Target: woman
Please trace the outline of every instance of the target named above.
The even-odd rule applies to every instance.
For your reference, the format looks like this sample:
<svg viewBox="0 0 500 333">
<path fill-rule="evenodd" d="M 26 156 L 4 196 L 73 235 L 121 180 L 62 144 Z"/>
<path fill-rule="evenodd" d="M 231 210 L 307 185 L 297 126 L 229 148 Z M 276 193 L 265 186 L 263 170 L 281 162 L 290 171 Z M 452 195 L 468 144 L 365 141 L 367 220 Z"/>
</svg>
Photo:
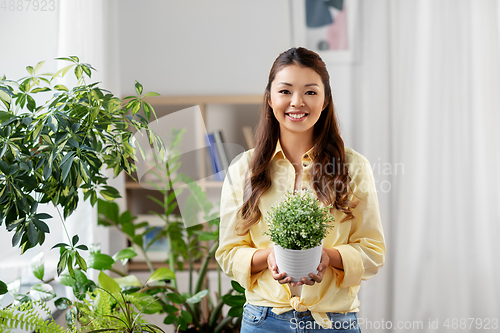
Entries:
<svg viewBox="0 0 500 333">
<path fill-rule="evenodd" d="M 221 203 L 220 244 L 215 257 L 225 273 L 245 287 L 247 301 L 244 310 L 241 332 L 296 332 L 299 327 L 309 332 L 328 329 L 333 332 L 360 332 L 356 314 L 359 303 L 357 296 L 361 281 L 372 277 L 384 263 L 385 244 L 372 172 L 368 160 L 353 150 L 345 147 L 339 132 L 334 110 L 328 72 L 324 63 L 316 53 L 303 48 L 292 48 L 281 54 L 273 64 L 265 92 L 263 109 L 256 137 L 256 147 L 244 153 L 233 161 L 223 185 Z M 323 251 L 317 274 L 312 273 L 295 283 L 285 272 L 280 272 L 276 264 L 271 239 L 263 233 L 268 230 L 264 218 L 272 206 L 289 190 L 300 190 L 305 188 L 312 189 L 322 204 L 334 206 L 331 211 L 335 218 L 334 227 L 323 241 Z"/>
</svg>

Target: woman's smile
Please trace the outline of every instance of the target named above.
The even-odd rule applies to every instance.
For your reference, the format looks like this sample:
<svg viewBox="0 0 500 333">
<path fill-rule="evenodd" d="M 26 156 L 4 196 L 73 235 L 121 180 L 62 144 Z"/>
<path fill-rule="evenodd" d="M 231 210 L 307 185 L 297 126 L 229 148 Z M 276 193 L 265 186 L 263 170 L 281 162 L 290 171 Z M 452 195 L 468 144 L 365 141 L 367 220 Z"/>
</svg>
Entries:
<svg viewBox="0 0 500 333">
<path fill-rule="evenodd" d="M 277 120 L 280 124 L 281 135 L 299 135 L 307 140 L 311 139 L 314 126 L 320 117 L 325 103 L 325 92 L 323 83 L 320 76 L 312 69 L 294 64 L 282 68 L 276 75 L 271 86 L 269 103 Z"/>
</svg>

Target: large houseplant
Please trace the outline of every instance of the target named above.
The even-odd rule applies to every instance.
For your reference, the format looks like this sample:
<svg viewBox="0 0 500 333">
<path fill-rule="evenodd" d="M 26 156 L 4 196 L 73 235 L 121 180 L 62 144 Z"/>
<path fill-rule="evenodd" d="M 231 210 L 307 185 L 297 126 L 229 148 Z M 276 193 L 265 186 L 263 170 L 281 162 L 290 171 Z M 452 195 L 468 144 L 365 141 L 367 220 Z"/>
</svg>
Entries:
<svg viewBox="0 0 500 333">
<path fill-rule="evenodd" d="M 152 273 L 154 269 L 146 249 L 157 239 L 165 237 L 169 246 L 167 263 L 172 274 L 168 284 L 160 286 L 148 286 L 142 289 L 153 295 L 165 294 L 157 300 L 166 314 L 164 323 L 173 325 L 181 331 L 214 333 L 221 332 L 233 332 L 238 330 L 245 301 L 244 289 L 233 280 L 231 289 L 223 295 L 222 291 L 220 270 L 218 267 L 218 286 L 215 299 L 211 299 L 206 284 L 207 269 L 210 261 L 214 259 L 214 255 L 218 246 L 219 224 L 219 212 L 207 198 L 205 193 L 194 180 L 178 172 L 182 163 L 178 159 L 180 152 L 178 147 L 184 131 L 174 130 L 165 156 L 167 163 L 156 165 L 151 172 L 155 181 L 149 181 L 147 185 L 162 194 L 161 198 L 150 197 L 159 207 L 159 211 L 153 212 L 165 222 L 160 230 L 156 230 L 156 236 L 148 245 L 144 241 L 145 235 L 153 229 L 148 221 L 132 222 L 136 219 L 127 211 L 120 214 L 115 203 L 100 200 L 98 204 L 99 216 L 99 223 L 108 226 L 114 226 L 124 234 L 133 246 L 141 252 Z M 177 284 L 178 272 L 188 269 L 188 291 L 179 291 Z M 188 196 L 181 217 L 177 211 L 176 197 L 183 191 L 188 191 Z M 223 315 L 223 305 L 230 306 L 227 316 Z M 204 223 L 197 220 L 200 212 Z M 172 192 L 172 186 L 177 189 Z"/>
<path fill-rule="evenodd" d="M 45 241 L 45 234 L 50 232 L 50 215 L 39 211 L 39 204 L 52 204 L 57 210 L 63 222 L 79 205 L 79 190 L 84 191 L 84 198 L 94 205 L 97 201 L 98 194 L 109 200 L 119 197 L 118 191 L 107 184 L 107 178 L 103 171 L 110 167 L 116 175 L 123 170 L 130 174 L 135 170 L 134 160 L 137 146 L 132 130 L 146 132 L 150 142 L 161 156 L 164 152 L 163 143 L 156 134 L 149 130 L 148 123 L 154 112 L 151 106 L 142 99 L 157 93 L 144 93 L 142 85 L 136 81 L 135 86 L 138 95 L 125 98 L 129 102 L 125 103 L 110 92 L 101 88 L 99 82 L 90 83 L 93 67 L 80 61 L 77 56 L 57 59 L 70 63 L 55 74 L 40 72 L 44 62 L 27 67 L 28 76 L 15 81 L 0 77 L 0 226 L 4 224 L 7 231 L 12 233 L 12 247 L 20 246 L 21 254 Z M 70 236 L 66 231 L 67 241 L 53 246 L 61 251 L 57 269 L 58 276 L 66 270 L 70 278 L 76 286 L 81 271 L 86 271 L 89 266 L 100 270 L 95 262 L 87 264 L 80 252 L 89 250 L 85 244 L 80 244 L 78 235 Z M 26 294 L 17 294 L 16 289 L 0 280 L 0 297 L 8 292 L 15 293 L 16 301 L 1 311 L 6 314 L 13 309 L 30 311 L 34 294 L 43 295 L 41 302 L 55 297 L 50 285 L 41 279 L 42 283 L 34 287 Z M 57 83 L 57 79 L 73 72 L 78 83 L 72 88 Z M 5 325 L 15 326 L 27 324 L 14 318 Z M 35 320 L 36 314 L 30 312 L 28 320 Z M 139 116 L 138 111 L 143 108 L 145 116 Z M 18 306 L 27 303 L 28 308 Z"/>
<path fill-rule="evenodd" d="M 321 256 L 322 242 L 332 225 L 334 218 L 329 212 L 329 207 L 321 207 L 320 202 L 309 189 L 295 192 L 287 191 L 282 200 L 273 206 L 266 218 L 269 228 L 268 234 L 274 243 L 274 249 L 279 272 L 286 272 L 287 276 L 291 276 L 295 282 L 300 280 L 303 277 L 308 277 L 308 273 L 317 273 L 316 269 L 320 262 Z"/>
</svg>

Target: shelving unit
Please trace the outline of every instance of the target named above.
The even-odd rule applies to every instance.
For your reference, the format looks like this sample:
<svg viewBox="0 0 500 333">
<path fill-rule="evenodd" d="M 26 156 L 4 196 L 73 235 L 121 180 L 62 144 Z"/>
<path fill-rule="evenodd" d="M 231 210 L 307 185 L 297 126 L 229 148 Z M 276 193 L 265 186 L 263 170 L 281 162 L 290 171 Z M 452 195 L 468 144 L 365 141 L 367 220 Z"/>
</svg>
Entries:
<svg viewBox="0 0 500 333">
<path fill-rule="evenodd" d="M 249 149 L 242 131 L 242 126 L 250 126 L 254 129 L 258 121 L 263 100 L 263 95 L 208 95 L 206 96 L 157 96 L 144 99 L 154 107 L 158 119 L 190 107 L 198 105 L 200 110 L 199 115 L 183 117 L 179 124 L 179 128 L 188 128 L 181 142 L 183 146 L 188 148 L 180 148 L 184 153 L 194 146 L 199 147 L 206 147 L 205 136 L 206 132 L 221 131 L 224 143 L 231 143 L 240 146 L 240 151 L 233 150 L 227 152 L 229 162 L 242 151 Z M 197 184 L 206 192 L 209 199 L 214 202 L 219 202 L 222 182 L 213 179 L 213 171 L 209 162 L 209 158 L 207 149 L 200 149 L 181 157 L 182 166 L 180 171 L 197 180 Z M 131 211 L 132 215 L 141 215 L 141 221 L 151 215 L 151 221 L 159 219 L 151 213 L 158 206 L 146 197 L 150 195 L 155 195 L 156 191 L 144 189 L 142 185 L 127 177 L 125 181 L 125 193 L 127 209 Z M 142 270 L 147 269 L 146 264 L 137 259 L 129 262 L 129 270 Z M 154 267 L 161 267 L 167 265 L 160 260 L 154 262 Z M 215 268 L 215 262 L 208 267 Z"/>
</svg>

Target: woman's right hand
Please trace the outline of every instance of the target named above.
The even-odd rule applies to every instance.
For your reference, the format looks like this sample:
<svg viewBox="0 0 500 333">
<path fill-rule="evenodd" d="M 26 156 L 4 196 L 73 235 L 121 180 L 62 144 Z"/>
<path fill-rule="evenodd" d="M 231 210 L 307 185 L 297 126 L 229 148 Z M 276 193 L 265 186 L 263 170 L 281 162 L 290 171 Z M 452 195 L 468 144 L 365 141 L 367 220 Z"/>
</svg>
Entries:
<svg viewBox="0 0 500 333">
<path fill-rule="evenodd" d="M 267 258 L 267 262 L 269 271 L 271 272 L 273 278 L 279 282 L 280 284 L 284 284 L 289 283 L 292 281 L 292 277 L 288 277 L 286 276 L 286 272 L 283 272 L 279 273 L 275 257 L 274 250 L 272 250 L 269 254 Z"/>
</svg>

